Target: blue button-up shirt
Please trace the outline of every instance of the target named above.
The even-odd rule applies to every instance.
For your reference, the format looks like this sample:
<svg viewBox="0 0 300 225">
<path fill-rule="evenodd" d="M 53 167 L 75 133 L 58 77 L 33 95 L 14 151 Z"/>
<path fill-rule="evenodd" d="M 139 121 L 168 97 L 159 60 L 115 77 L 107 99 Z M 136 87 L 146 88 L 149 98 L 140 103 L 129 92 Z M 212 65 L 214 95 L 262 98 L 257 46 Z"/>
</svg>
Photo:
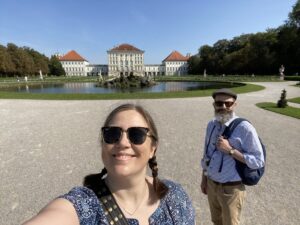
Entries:
<svg viewBox="0 0 300 225">
<path fill-rule="evenodd" d="M 225 153 L 222 153 L 216 146 L 217 138 L 222 135 L 225 129 L 237 116 L 234 114 L 233 118 L 227 122 L 223 125 L 215 119 L 209 122 L 206 132 L 204 155 L 201 164 L 202 168 L 207 171 L 207 176 L 211 179 L 218 182 L 223 183 L 236 181 L 240 181 L 241 179 L 238 173 L 235 168 L 235 161 L 233 157 Z M 252 124 L 247 121 L 243 121 L 235 128 L 230 137 L 228 141 L 231 146 L 242 153 L 246 163 L 248 167 L 254 169 L 259 168 L 264 166 L 264 157 L 262 147 L 256 131 Z M 209 160 L 209 164 L 207 163 Z"/>
</svg>

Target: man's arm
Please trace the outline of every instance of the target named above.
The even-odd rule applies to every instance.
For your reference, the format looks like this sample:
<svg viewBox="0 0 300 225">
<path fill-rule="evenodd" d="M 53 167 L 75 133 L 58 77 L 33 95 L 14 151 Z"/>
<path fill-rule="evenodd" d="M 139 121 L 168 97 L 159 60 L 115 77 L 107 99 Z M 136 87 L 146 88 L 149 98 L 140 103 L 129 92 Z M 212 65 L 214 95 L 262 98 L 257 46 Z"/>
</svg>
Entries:
<svg viewBox="0 0 300 225">
<path fill-rule="evenodd" d="M 243 163 L 246 163 L 244 157 L 244 155 L 239 150 L 235 149 L 230 145 L 229 141 L 222 136 L 218 138 L 217 145 L 218 149 L 226 154 L 230 155 L 234 158 Z"/>
</svg>

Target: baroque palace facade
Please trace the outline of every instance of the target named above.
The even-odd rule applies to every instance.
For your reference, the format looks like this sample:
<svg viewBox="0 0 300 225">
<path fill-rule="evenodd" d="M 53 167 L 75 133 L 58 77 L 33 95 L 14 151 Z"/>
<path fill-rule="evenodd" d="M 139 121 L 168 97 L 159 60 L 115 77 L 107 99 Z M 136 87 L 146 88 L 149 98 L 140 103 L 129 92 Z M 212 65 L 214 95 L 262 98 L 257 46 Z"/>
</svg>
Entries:
<svg viewBox="0 0 300 225">
<path fill-rule="evenodd" d="M 122 44 L 107 51 L 108 59 L 108 64 L 90 64 L 86 59 L 79 55 L 76 51 L 72 50 L 63 56 L 59 56 L 59 59 L 65 71 L 67 76 L 98 76 L 102 75 L 111 76 L 127 76 L 131 75 L 144 76 L 148 76 L 181 75 L 186 75 L 188 72 L 188 60 L 191 55 L 184 56 L 180 53 L 178 51 L 174 51 L 167 56 L 162 62 L 162 64 L 144 64 L 144 51 L 141 50 L 131 45 L 127 44 Z"/>
</svg>

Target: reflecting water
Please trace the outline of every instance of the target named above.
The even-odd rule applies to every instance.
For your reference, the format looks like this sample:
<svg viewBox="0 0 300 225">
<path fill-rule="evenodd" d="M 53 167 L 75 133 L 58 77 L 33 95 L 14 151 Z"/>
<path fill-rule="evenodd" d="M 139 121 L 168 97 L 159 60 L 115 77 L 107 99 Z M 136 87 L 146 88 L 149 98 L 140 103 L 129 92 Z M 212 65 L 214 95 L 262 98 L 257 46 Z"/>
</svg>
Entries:
<svg viewBox="0 0 300 225">
<path fill-rule="evenodd" d="M 236 84 L 213 82 L 158 82 L 155 86 L 143 88 L 134 88 L 124 89 L 110 88 L 96 87 L 96 83 L 88 82 L 90 83 L 51 83 L 28 85 L 20 85 L 12 87 L 5 88 L 1 88 L 2 91 L 6 91 L 30 93 L 123 93 L 128 92 L 126 93 L 139 92 L 172 92 L 181 91 L 196 90 L 212 88 L 229 87 L 237 86 Z"/>
</svg>

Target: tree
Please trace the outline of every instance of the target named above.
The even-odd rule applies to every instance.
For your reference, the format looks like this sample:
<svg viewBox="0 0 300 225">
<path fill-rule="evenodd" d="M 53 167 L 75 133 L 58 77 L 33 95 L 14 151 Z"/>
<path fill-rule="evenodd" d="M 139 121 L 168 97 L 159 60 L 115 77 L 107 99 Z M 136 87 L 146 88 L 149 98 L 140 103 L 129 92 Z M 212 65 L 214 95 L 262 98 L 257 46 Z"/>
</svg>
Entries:
<svg viewBox="0 0 300 225">
<path fill-rule="evenodd" d="M 279 101 L 278 99 L 277 106 L 277 107 L 281 108 L 285 108 L 287 105 L 286 94 L 286 90 L 284 90 L 286 89 L 282 90 L 281 96 Z"/>
<path fill-rule="evenodd" d="M 202 71 L 206 70 L 207 71 L 211 74 L 214 73 L 214 68 L 215 62 L 214 58 L 213 49 L 212 47 L 208 45 L 203 45 L 199 50 L 199 55 L 201 59 L 199 62 L 199 70 Z"/>
<path fill-rule="evenodd" d="M 273 74 L 277 72 L 276 59 L 276 54 L 275 47 L 277 43 L 277 32 L 274 30 L 269 30 L 266 32 L 261 32 L 257 33 L 249 38 L 249 43 L 246 48 L 247 48 L 247 65 L 245 65 L 245 69 L 248 73 L 263 74 Z"/>
<path fill-rule="evenodd" d="M 300 0 L 297 0 L 297 1 L 293 7 L 292 11 L 289 13 L 289 17 L 288 24 L 292 25 L 293 26 L 297 26 L 295 27 L 300 28 Z"/>
<path fill-rule="evenodd" d="M 62 66 L 62 65 L 57 57 L 58 56 L 52 55 L 49 62 L 49 66 L 50 74 L 53 75 L 58 76 L 65 75 L 65 72 Z"/>
<path fill-rule="evenodd" d="M 24 50 L 32 57 L 34 64 L 34 70 L 33 68 L 34 74 L 39 74 L 40 69 L 43 72 L 41 73 L 48 74 L 49 72 L 49 66 L 48 68 L 49 61 L 48 57 L 45 56 L 38 52 L 33 49 L 32 49 L 25 47 L 24 46 Z"/>
<path fill-rule="evenodd" d="M 7 46 L 7 51 L 10 56 L 11 59 L 13 64 L 14 70 L 11 70 L 11 72 L 12 74 L 21 75 L 22 73 L 21 58 L 20 60 L 19 50 L 17 46 L 11 43 L 8 43 Z"/>
<path fill-rule="evenodd" d="M 19 49 L 18 52 L 20 58 L 21 68 L 21 74 L 24 75 L 34 75 L 35 73 L 35 68 L 34 61 L 30 54 L 29 54 L 22 48 L 23 49 Z"/>
<path fill-rule="evenodd" d="M 11 57 L 7 50 L 5 46 L 0 45 L 0 75 L 11 76 L 13 75 L 13 71 L 15 71 L 15 67 L 11 59 Z"/>
<path fill-rule="evenodd" d="M 191 74 L 200 74 L 201 72 L 199 67 L 200 63 L 200 59 L 201 60 L 199 55 L 197 54 L 198 55 L 191 56 L 188 60 L 188 73 Z"/>
<path fill-rule="evenodd" d="M 224 39 L 217 41 L 213 46 L 213 57 L 215 61 L 215 69 L 214 67 L 215 72 L 220 74 L 221 73 L 226 73 L 226 71 L 224 69 L 224 59 L 226 55 L 227 55 L 229 50 L 229 46 L 230 42 L 228 40 Z"/>
<path fill-rule="evenodd" d="M 276 46 L 277 58 L 277 64 L 279 68 L 279 65 L 284 64 L 286 68 L 287 73 L 292 74 L 300 71 L 300 29 L 290 25 L 286 24 L 286 25 L 281 26 L 278 30 L 277 38 L 278 42 Z"/>
<path fill-rule="evenodd" d="M 199 57 L 196 62 L 195 58 L 191 62 L 190 71 L 202 71 L 206 69 L 212 74 L 254 74 L 277 74 L 280 65 L 284 64 L 286 69 L 287 74 L 294 74 L 300 72 L 300 0 L 298 0 L 289 16 L 289 20 L 283 25 L 275 29 L 269 29 L 265 32 L 261 32 L 254 34 L 245 34 L 235 37 L 231 40 L 222 39 L 216 42 L 212 47 L 208 45 L 204 45 L 199 48 Z"/>
</svg>

